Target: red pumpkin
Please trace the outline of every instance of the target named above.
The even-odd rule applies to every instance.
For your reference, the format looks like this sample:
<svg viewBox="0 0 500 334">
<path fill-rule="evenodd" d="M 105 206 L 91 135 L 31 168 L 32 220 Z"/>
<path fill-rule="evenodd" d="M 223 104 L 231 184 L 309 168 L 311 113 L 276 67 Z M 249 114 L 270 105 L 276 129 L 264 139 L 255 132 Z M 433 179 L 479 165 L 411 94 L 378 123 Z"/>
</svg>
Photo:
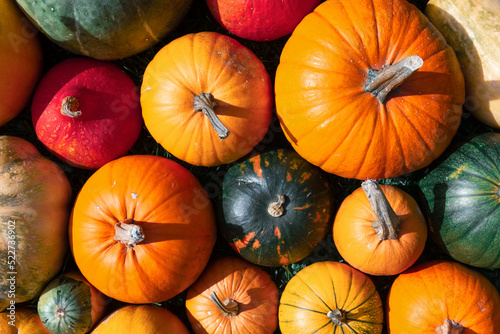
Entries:
<svg viewBox="0 0 500 334">
<path fill-rule="evenodd" d="M 277 39 L 291 33 L 298 23 L 322 1 L 320 0 L 244 0 L 206 0 L 208 6 L 215 19 L 226 29 L 230 32 L 240 37 L 251 40 L 258 41 L 269 41 Z"/>
<path fill-rule="evenodd" d="M 118 66 L 111 63 L 89 58 L 71 58 L 63 61 L 52 68 L 42 79 L 34 95 L 31 112 L 36 133 L 41 142 L 60 159 L 80 168 L 97 169 L 106 163 L 127 153 L 137 139 L 142 128 L 142 118 L 139 100 L 139 93 L 135 84 Z"/>
</svg>

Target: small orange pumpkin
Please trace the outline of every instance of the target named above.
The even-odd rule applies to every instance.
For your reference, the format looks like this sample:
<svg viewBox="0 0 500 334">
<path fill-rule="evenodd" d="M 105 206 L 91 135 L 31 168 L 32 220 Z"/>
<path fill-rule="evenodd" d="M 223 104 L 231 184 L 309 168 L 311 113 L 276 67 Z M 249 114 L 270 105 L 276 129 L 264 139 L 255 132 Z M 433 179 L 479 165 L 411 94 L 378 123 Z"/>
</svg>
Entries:
<svg viewBox="0 0 500 334">
<path fill-rule="evenodd" d="M 145 125 L 155 140 L 174 156 L 193 165 L 214 166 L 235 161 L 248 153 L 262 140 L 270 125 L 273 104 L 272 87 L 268 73 L 258 57 L 231 37 L 213 32 L 201 32 L 183 36 L 173 41 L 160 50 L 146 68 L 141 89 L 141 103 Z"/>
<path fill-rule="evenodd" d="M 343 201 L 336 215 L 333 227 L 333 238 L 338 251 L 343 258 L 351 265 L 362 272 L 373 275 L 396 275 L 413 265 L 423 251 L 427 238 L 427 227 L 425 219 L 416 202 L 410 195 L 394 186 L 388 185 L 378 185 L 377 181 L 367 180 L 357 189 Z"/>
<path fill-rule="evenodd" d="M 24 306 L 16 306 L 10 310 L 8 309 L 5 311 L 0 313 L 0 334 L 51 334 L 44 326 L 41 321 L 40 316 L 33 310 Z"/>
<path fill-rule="evenodd" d="M 277 314 L 279 297 L 277 287 L 268 274 L 258 266 L 238 257 L 230 256 L 215 258 L 207 267 L 198 280 L 187 291 L 186 303 L 187 315 L 195 333 L 236 333 L 271 334 L 276 330 L 278 322 Z"/>
</svg>

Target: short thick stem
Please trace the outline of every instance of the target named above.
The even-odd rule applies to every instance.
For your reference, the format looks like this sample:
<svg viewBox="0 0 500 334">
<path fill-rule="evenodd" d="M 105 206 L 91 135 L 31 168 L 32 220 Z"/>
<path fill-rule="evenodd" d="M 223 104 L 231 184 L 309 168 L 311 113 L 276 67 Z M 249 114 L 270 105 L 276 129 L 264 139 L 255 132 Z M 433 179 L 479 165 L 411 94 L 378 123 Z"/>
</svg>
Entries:
<svg viewBox="0 0 500 334">
<path fill-rule="evenodd" d="M 285 195 L 283 194 L 279 194 L 278 197 L 278 201 L 274 202 L 271 203 L 268 207 L 268 213 L 273 217 L 279 217 L 283 215 L 284 213 L 284 208 L 283 204 L 285 203 Z"/>
<path fill-rule="evenodd" d="M 327 316 L 333 324 L 337 326 L 341 326 L 345 324 L 346 319 L 345 317 L 345 313 L 338 309 L 334 309 L 336 310 L 330 311 L 327 314 Z"/>
<path fill-rule="evenodd" d="M 79 106 L 79 102 L 77 98 L 73 96 L 68 96 L 63 99 L 61 106 L 61 114 L 72 118 L 80 116 L 82 114 L 81 110 L 78 110 Z"/>
<path fill-rule="evenodd" d="M 372 225 L 376 232 L 379 240 L 393 239 L 397 239 L 399 226 L 401 221 L 399 217 L 394 211 L 378 183 L 373 180 L 367 180 L 362 183 L 362 187 L 377 218 L 372 224 Z"/>
<path fill-rule="evenodd" d="M 436 328 L 436 330 L 435 330 L 437 334 L 459 334 L 463 333 L 464 329 L 465 328 L 456 322 L 448 319 L 446 319 L 444 324 Z"/>
<path fill-rule="evenodd" d="M 66 309 L 60 306 L 58 306 L 56 310 L 56 315 L 58 318 L 62 318 L 66 316 Z"/>
<path fill-rule="evenodd" d="M 212 126 L 218 135 L 221 140 L 225 139 L 229 136 L 230 132 L 224 124 L 220 120 L 215 113 L 214 109 L 217 105 L 216 101 L 211 93 L 202 93 L 194 97 L 194 105 L 195 111 L 200 111 L 207 116 Z"/>
<path fill-rule="evenodd" d="M 225 315 L 230 316 L 234 316 L 238 315 L 239 311 L 239 304 L 234 300 L 229 298 L 227 299 L 223 302 L 219 299 L 215 291 L 213 291 L 209 296 L 209 298 Z"/>
<path fill-rule="evenodd" d="M 378 98 L 381 103 L 384 103 L 389 93 L 404 82 L 409 77 L 423 65 L 423 60 L 419 56 L 415 55 L 403 59 L 397 63 L 383 68 L 379 71 L 371 69 L 369 70 L 368 77 L 364 90 L 371 93 Z"/>
<path fill-rule="evenodd" d="M 131 219 L 126 219 L 125 221 L 119 222 L 115 224 L 115 233 L 114 240 L 122 243 L 128 247 L 126 248 L 132 248 L 145 239 L 145 235 L 144 234 L 141 226 L 133 223 L 135 222 Z"/>
</svg>

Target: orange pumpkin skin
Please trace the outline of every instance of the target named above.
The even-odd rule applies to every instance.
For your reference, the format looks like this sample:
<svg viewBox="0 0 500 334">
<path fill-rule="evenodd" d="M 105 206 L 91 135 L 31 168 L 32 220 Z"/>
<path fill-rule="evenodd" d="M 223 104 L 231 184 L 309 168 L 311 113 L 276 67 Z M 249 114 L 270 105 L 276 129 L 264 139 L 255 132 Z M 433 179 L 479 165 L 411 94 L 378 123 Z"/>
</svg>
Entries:
<svg viewBox="0 0 500 334">
<path fill-rule="evenodd" d="M 70 222 L 70 243 L 75 261 L 81 272 L 93 286 L 108 296 L 127 303 L 154 303 L 168 300 L 184 290 L 196 280 L 206 266 L 216 238 L 216 226 L 212 204 L 206 193 L 193 174 L 176 162 L 162 157 L 145 155 L 130 155 L 113 161 L 98 169 L 85 183 L 75 201 Z M 126 227 L 132 227 L 140 230 L 144 240 L 129 245 L 117 233 Z"/>
<path fill-rule="evenodd" d="M 34 311 L 26 307 L 18 306 L 13 306 L 15 307 L 11 310 L 8 309 L 0 313 L 0 333 L 5 334 L 18 334 L 19 329 L 22 322 L 33 314 L 36 315 Z M 40 321 L 40 325 L 44 328 L 42 325 Z"/>
<path fill-rule="evenodd" d="M 187 315 L 195 333 L 249 333 L 262 334 L 267 333 L 272 334 L 276 330 L 278 322 L 277 313 L 279 300 L 277 287 L 268 274 L 258 266 L 239 257 L 227 256 L 216 258 L 210 263 L 197 281 L 187 291 L 186 303 Z M 229 301 L 238 304 L 238 311 L 231 315 L 227 314 L 212 301 L 210 295 L 214 292 L 221 302 Z"/>
<path fill-rule="evenodd" d="M 189 334 L 189 331 L 179 318 L 167 309 L 154 305 L 127 305 L 115 311 L 102 320 L 96 328 L 92 332 L 92 334 L 156 334 Z"/>
<path fill-rule="evenodd" d="M 323 2 L 297 26 L 283 49 L 276 75 L 275 86 L 277 114 L 284 132 L 293 147 L 302 157 L 326 171 L 346 178 L 367 179 L 391 178 L 426 166 L 443 152 L 457 131 L 465 98 L 464 80 L 457 58 L 442 36 L 418 9 L 405 0 L 363 0 L 359 1 L 342 0 Z M 381 70 L 384 66 L 394 64 L 409 56 L 419 56 L 423 61 L 423 65 L 399 86 L 388 94 L 384 102 L 365 89 L 370 72 Z"/>
<path fill-rule="evenodd" d="M 183 36 L 173 41 L 160 50 L 146 68 L 141 89 L 141 103 L 145 125 L 155 140 L 176 157 L 193 165 L 214 166 L 235 161 L 248 153 L 262 140 L 268 129 L 272 116 L 273 98 L 270 78 L 264 66 L 258 57 L 231 37 L 213 32 L 202 32 Z M 217 104 L 215 114 L 230 133 L 225 139 L 220 139 L 206 115 L 194 109 L 194 98 L 202 93 L 211 94 Z"/>
<path fill-rule="evenodd" d="M 447 333 L 435 330 L 444 324 L 447 319 L 455 322 L 464 327 L 462 334 L 471 334 L 475 333 L 488 334 L 500 333 L 500 296 L 494 285 L 487 278 L 459 263 L 450 261 L 435 260 L 415 266 L 400 274 L 393 283 L 387 297 L 386 311 L 387 317 L 387 326 L 389 333 Z"/>
<path fill-rule="evenodd" d="M 23 14 L 14 1 L 10 0 L 1 0 L 0 5 L 0 108 L 0 127 L 18 115 L 28 103 L 42 72 L 43 58 L 42 50 L 37 31 Z"/>
<path fill-rule="evenodd" d="M 393 210 L 400 219 L 399 227 L 396 239 L 390 239 L 380 240 L 372 224 L 377 218 L 364 191 L 361 187 L 345 198 L 336 214 L 333 226 L 333 236 L 336 247 L 343 259 L 358 270 L 371 275 L 395 275 L 402 272 L 414 264 L 423 251 L 427 238 L 427 227 L 425 219 L 416 202 L 409 194 L 391 185 L 380 185 Z"/>
</svg>

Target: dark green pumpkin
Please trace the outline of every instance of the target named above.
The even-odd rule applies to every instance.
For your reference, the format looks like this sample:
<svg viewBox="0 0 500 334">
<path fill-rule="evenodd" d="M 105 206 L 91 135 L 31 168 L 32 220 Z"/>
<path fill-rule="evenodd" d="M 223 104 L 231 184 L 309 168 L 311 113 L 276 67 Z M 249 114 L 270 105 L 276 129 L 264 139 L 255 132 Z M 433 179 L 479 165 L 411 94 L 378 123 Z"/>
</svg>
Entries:
<svg viewBox="0 0 500 334">
<path fill-rule="evenodd" d="M 500 133 L 485 133 L 451 146 L 447 152 L 419 182 L 419 187 L 421 191 L 421 207 L 428 220 L 431 236 L 438 245 L 454 259 L 463 263 L 477 267 L 492 268 L 500 268 L 500 154 Z"/>
<path fill-rule="evenodd" d="M 155 44 L 176 27 L 185 16 L 193 0 L 117 0 L 95 1 L 73 0 L 39 0 L 35 1 L 17 0 L 18 4 L 35 26 L 51 40 L 66 50 L 81 55 L 104 60 L 121 59 L 142 52 Z"/>
<path fill-rule="evenodd" d="M 45 288 L 41 294 L 38 301 L 37 307 L 40 318 L 44 327 L 54 334 L 81 334 L 86 333 L 101 319 L 104 314 L 105 307 L 109 299 L 88 283 L 88 281 L 78 272 L 71 272 L 59 276 L 52 280 Z"/>
<path fill-rule="evenodd" d="M 242 257 L 255 264 L 266 266 L 279 266 L 294 263 L 308 256 L 326 235 L 330 228 L 330 221 L 333 199 L 333 195 L 323 171 L 307 162 L 292 150 L 274 150 L 253 157 L 239 164 L 232 166 L 224 176 L 222 194 L 222 206 L 224 218 L 219 227 L 223 236 Z"/>
</svg>

